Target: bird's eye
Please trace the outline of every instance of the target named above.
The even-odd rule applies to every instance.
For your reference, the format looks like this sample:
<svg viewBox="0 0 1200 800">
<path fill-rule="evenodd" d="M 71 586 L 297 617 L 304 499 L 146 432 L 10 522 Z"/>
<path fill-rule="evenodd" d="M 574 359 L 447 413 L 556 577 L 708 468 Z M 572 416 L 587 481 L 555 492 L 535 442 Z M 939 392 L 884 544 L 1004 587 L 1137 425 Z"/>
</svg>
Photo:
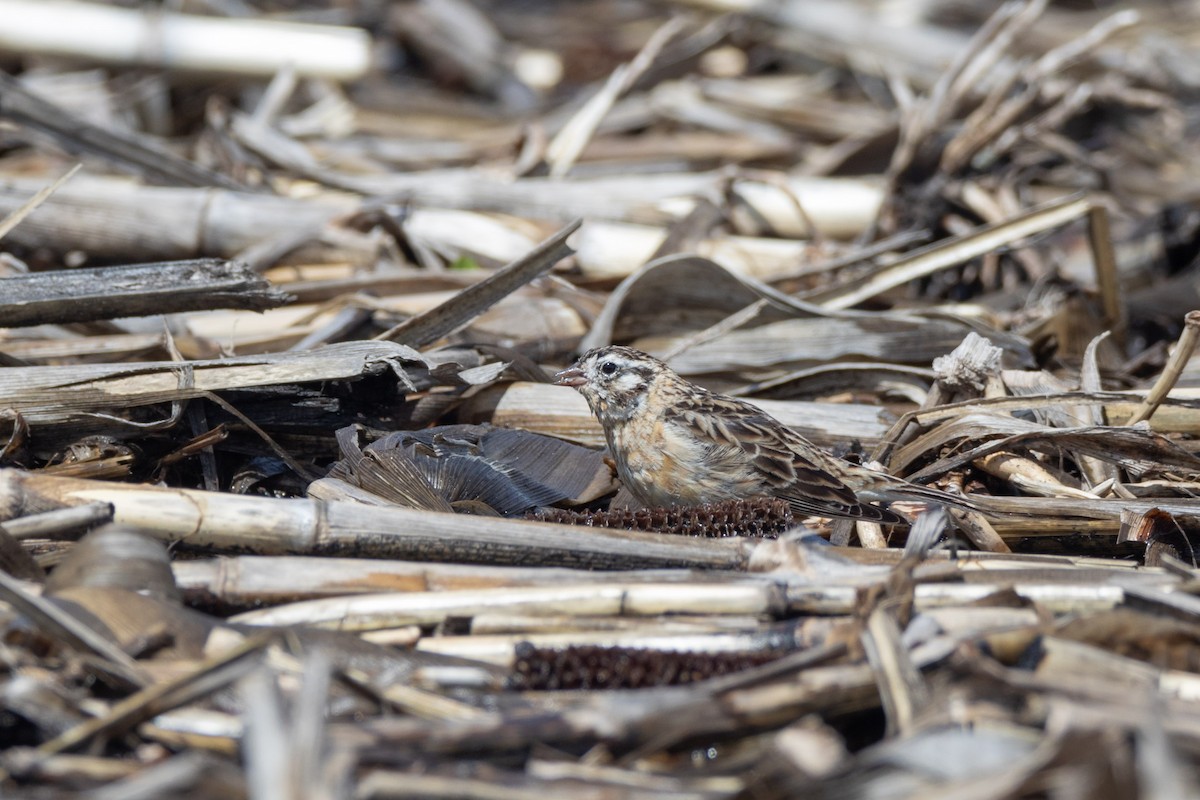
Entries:
<svg viewBox="0 0 1200 800">
<path fill-rule="evenodd" d="M 617 365 L 613 362 L 610 361 L 602 363 L 600 370 L 603 374 L 611 376 L 617 371 Z"/>
</svg>

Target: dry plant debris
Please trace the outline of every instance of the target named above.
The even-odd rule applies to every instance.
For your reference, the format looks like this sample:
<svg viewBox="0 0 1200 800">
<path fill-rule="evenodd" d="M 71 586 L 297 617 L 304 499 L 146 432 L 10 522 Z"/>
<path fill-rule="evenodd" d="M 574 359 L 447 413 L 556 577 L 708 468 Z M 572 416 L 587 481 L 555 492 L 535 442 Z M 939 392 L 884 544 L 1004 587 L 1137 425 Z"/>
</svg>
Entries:
<svg viewBox="0 0 1200 800">
<path fill-rule="evenodd" d="M 1200 325 L 1200 81 L 1193 44 L 1200 6 L 1177 4 L 822 0 L 182 2 L 158 10 L 121 2 L 0 0 L 0 473 L 0 796 L 33 798 L 750 797 L 1174 798 L 1200 796 L 1200 368 L 1195 353 Z M 801 520 L 762 497 L 696 509 L 639 509 L 620 489 L 584 400 L 549 377 L 582 350 L 615 341 L 649 351 L 698 384 L 747 398 L 835 454 L 970 497 L 982 513 L 909 508 L 911 527 Z"/>
</svg>

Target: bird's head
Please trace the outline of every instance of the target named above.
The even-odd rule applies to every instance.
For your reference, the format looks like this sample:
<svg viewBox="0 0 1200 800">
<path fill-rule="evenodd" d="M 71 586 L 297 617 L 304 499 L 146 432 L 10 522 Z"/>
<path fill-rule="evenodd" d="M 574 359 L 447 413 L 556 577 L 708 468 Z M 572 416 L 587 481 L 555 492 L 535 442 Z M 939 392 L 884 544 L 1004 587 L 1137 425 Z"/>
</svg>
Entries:
<svg viewBox="0 0 1200 800">
<path fill-rule="evenodd" d="M 582 355 L 573 366 L 555 375 L 555 384 L 576 387 L 602 422 L 607 418 L 629 417 L 640 408 L 653 384 L 672 373 L 665 364 L 652 356 L 629 347 L 611 345 L 593 349 Z"/>
</svg>

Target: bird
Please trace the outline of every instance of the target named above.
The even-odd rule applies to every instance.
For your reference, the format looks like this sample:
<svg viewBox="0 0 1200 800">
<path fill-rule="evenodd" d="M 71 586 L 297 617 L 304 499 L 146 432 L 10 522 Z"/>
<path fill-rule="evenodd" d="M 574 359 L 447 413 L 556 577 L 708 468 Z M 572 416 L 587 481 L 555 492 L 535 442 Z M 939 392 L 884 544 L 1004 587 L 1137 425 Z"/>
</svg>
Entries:
<svg viewBox="0 0 1200 800">
<path fill-rule="evenodd" d="M 833 457 L 752 403 L 712 392 L 685 379 L 659 359 L 627 346 L 609 345 L 587 351 L 572 366 L 554 375 L 556 385 L 574 387 L 581 393 L 601 425 L 621 483 L 646 507 L 687 506 L 766 494 L 787 500 L 793 511 L 807 515 L 895 524 L 907 522 L 901 515 L 872 501 L 916 500 L 977 510 L 972 501 Z"/>
</svg>

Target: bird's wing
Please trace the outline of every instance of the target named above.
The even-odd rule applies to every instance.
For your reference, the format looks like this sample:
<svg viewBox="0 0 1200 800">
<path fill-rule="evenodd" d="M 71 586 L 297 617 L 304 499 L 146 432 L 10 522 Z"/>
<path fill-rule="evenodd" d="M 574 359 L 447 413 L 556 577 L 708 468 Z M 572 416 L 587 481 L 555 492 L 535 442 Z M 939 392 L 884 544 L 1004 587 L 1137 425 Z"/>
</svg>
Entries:
<svg viewBox="0 0 1200 800">
<path fill-rule="evenodd" d="M 786 499 L 798 513 L 893 523 L 904 521 L 894 512 L 859 501 L 855 493 L 837 474 L 836 462 L 802 437 L 758 408 L 741 400 L 704 393 L 690 395 L 675 405 L 673 422 L 693 429 L 698 437 L 712 442 L 711 458 L 727 467 L 732 457 L 740 460 L 761 477 L 765 492 Z"/>
</svg>

